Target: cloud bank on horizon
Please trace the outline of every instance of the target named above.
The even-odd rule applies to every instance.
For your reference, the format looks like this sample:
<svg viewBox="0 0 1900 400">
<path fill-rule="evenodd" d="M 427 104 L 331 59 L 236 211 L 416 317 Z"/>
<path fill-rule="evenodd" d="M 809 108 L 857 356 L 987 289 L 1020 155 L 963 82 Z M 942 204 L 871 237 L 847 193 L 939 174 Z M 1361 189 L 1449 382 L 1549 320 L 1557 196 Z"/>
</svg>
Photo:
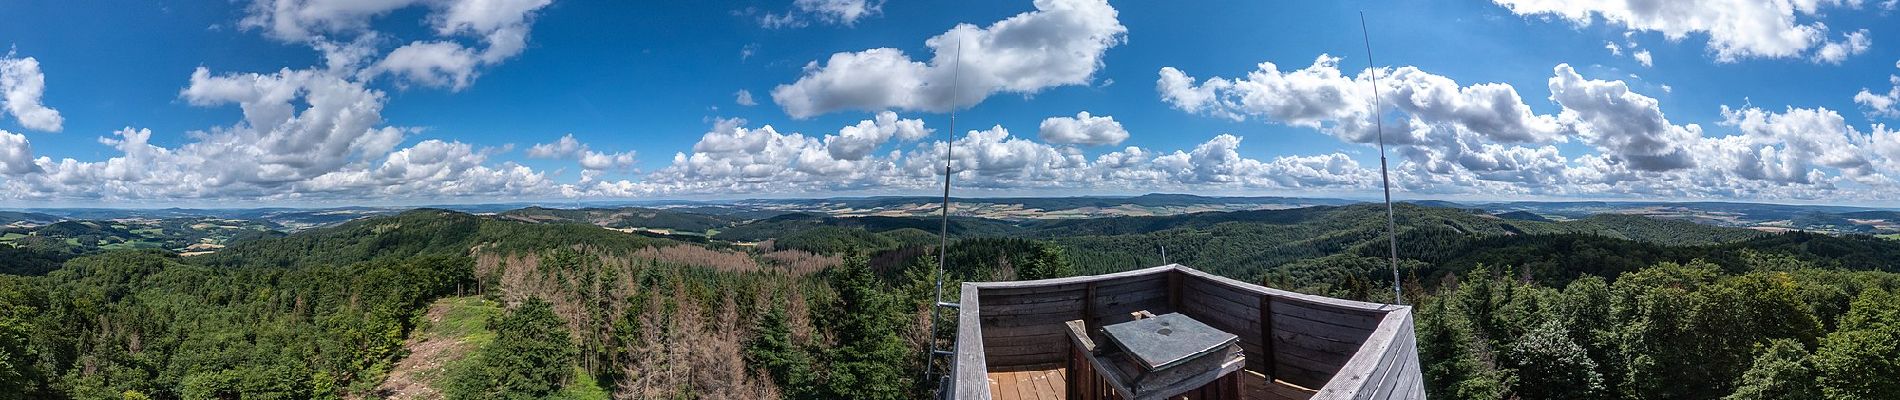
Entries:
<svg viewBox="0 0 1900 400">
<path fill-rule="evenodd" d="M 686 116 L 707 126 L 687 148 L 655 148 L 636 138 L 618 143 L 584 142 L 572 134 L 488 144 L 422 136 L 431 129 L 384 118 L 395 97 L 479 95 L 485 74 L 535 53 L 537 21 L 556 5 L 550 0 L 256 0 L 244 5 L 231 35 L 254 35 L 314 54 L 316 63 L 261 71 L 228 71 L 197 65 L 174 94 L 177 103 L 204 109 L 236 108 L 238 119 L 185 132 L 157 132 L 134 124 L 91 138 L 115 154 L 90 160 L 35 152 L 35 142 L 75 140 L 60 106 L 46 101 L 80 66 L 49 64 L 16 49 L 0 59 L 0 120 L 22 131 L 0 130 L 0 201 L 52 207 L 68 202 L 265 201 L 484 201 L 518 199 L 778 196 L 913 193 L 937 186 L 947 161 L 961 189 L 1016 193 L 1117 193 L 1163 191 L 1363 193 L 1377 189 L 1379 126 L 1392 149 L 1394 189 L 1407 194 L 1533 197 L 1833 201 L 1900 206 L 1900 134 L 1884 122 L 1900 117 L 1900 69 L 1858 91 L 1834 95 L 1854 110 L 1814 105 L 1719 104 L 1713 118 L 1691 123 L 1664 111 L 1669 88 L 1583 64 L 1551 63 L 1541 83 L 1463 82 L 1419 66 L 1344 67 L 1346 59 L 1326 53 L 1240 64 L 1182 66 L 1169 59 L 1123 59 L 1116 50 L 1142 38 L 1117 8 L 1103 0 L 1040 0 L 999 20 L 956 23 L 921 41 L 890 39 L 885 47 L 819 50 L 762 95 L 706 84 L 709 96 L 772 113 L 752 117 Z M 1690 1 L 1636 9 L 1619 3 L 1497 0 L 1494 8 L 1531 26 L 1560 25 L 1647 70 L 1657 63 L 1644 39 L 1659 35 L 1667 46 L 1703 46 L 1701 57 L 1668 62 L 1719 67 L 1749 63 L 1803 63 L 1827 69 L 1875 53 L 1876 30 L 1829 27 L 1827 11 L 1894 10 L 1896 1 Z M 730 12 L 765 32 L 828 29 L 848 33 L 893 13 L 894 4 L 863 0 L 795 0 L 776 9 Z M 1242 143 L 1283 140 L 1223 132 L 1156 131 L 1155 119 L 1318 134 L 1323 145 L 1268 156 Z M 1145 91 L 1135 115 L 1074 107 L 1034 107 L 1044 99 L 1106 89 Z M 1013 102 L 1030 126 L 965 120 L 979 128 L 950 133 L 926 119 L 999 101 Z M 1104 77 L 1114 62 L 1142 66 L 1131 74 L 1153 84 Z M 777 128 L 773 123 L 815 126 L 813 134 Z M 748 44 L 737 62 L 746 62 L 758 48 Z"/>
</svg>

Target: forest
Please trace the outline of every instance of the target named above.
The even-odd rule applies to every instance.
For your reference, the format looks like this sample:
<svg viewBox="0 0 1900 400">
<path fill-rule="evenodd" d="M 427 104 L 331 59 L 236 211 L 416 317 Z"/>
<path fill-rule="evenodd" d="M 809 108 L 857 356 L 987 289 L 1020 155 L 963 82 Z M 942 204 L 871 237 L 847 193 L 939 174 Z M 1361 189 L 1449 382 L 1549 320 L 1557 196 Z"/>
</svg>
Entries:
<svg viewBox="0 0 1900 400">
<path fill-rule="evenodd" d="M 728 217 L 667 219 L 709 232 L 712 240 L 684 241 L 605 229 L 588 219 L 617 223 L 658 216 L 540 210 L 491 216 L 423 209 L 282 235 L 259 235 L 210 254 L 187 256 L 163 249 L 109 249 L 41 256 L 34 249 L 0 246 L 0 255 L 30 266 L 0 276 L 0 399 L 328 399 L 394 397 L 464 399 L 729 398 L 928 398 L 932 385 L 921 374 L 937 254 L 934 220 L 896 217 L 842 218 L 797 214 L 739 222 Z M 1617 214 L 1558 222 L 1501 218 L 1459 209 L 1408 205 L 1398 209 L 1406 304 L 1415 305 L 1421 359 L 1431 397 L 1469 399 L 1862 399 L 1900 394 L 1900 241 L 1860 235 L 1774 234 Z M 1123 271 L 1168 262 L 1292 291 L 1391 303 L 1390 276 L 1383 256 L 1383 208 L 1363 206 L 1016 222 L 955 218 L 948 240 L 946 298 L 954 298 L 955 282 L 1033 279 Z"/>
</svg>

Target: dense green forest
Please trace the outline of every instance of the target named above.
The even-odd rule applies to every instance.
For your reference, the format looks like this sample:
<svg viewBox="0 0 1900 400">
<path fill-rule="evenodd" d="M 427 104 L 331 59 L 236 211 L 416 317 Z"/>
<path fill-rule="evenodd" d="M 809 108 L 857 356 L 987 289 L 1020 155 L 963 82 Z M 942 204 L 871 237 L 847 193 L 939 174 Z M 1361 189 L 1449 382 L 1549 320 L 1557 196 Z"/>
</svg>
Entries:
<svg viewBox="0 0 1900 400">
<path fill-rule="evenodd" d="M 400 395 L 427 398 L 855 398 L 925 398 L 931 386 L 920 374 L 935 261 L 935 220 L 886 217 L 838 218 L 798 214 L 734 224 L 715 234 L 747 243 L 690 243 L 602 229 L 598 225 L 423 209 L 282 236 L 260 235 L 211 254 L 184 257 L 159 249 L 46 253 L 0 245 L 9 265 L 28 265 L 0 277 L 0 399 L 362 398 Z M 1468 210 L 1406 205 L 1399 209 L 1407 304 L 1415 304 L 1421 355 L 1432 397 L 1477 399 L 1616 398 L 1878 398 L 1900 389 L 1900 241 L 1855 235 L 1776 234 L 1625 216 L 1604 216 L 1557 222 L 1502 218 Z M 1381 207 L 1347 206 L 1021 223 L 963 218 L 952 220 L 946 296 L 953 296 L 957 281 L 1034 279 L 1118 271 L 1169 262 L 1291 290 L 1359 300 L 1393 301 L 1383 250 Z"/>
</svg>

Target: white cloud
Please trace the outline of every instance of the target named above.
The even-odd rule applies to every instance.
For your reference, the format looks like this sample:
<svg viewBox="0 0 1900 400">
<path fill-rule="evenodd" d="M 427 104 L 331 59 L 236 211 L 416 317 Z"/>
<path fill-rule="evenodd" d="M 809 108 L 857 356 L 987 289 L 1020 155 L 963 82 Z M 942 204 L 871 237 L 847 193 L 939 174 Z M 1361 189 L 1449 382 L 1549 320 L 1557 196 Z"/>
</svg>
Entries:
<svg viewBox="0 0 1900 400">
<path fill-rule="evenodd" d="M 1860 8 L 1861 0 L 1699 0 L 1656 2 L 1621 1 L 1513 0 L 1492 0 L 1517 15 L 1558 18 L 1580 26 L 1588 26 L 1600 20 L 1609 25 L 1620 26 L 1628 32 L 1656 32 L 1675 42 L 1694 34 L 1708 35 L 1708 48 L 1719 62 L 1732 62 L 1747 58 L 1790 58 L 1811 57 L 1818 62 L 1835 62 L 1855 52 L 1835 50 L 1836 54 L 1823 54 L 1830 44 L 1840 44 L 1850 51 L 1856 36 L 1865 41 L 1864 35 L 1848 34 L 1844 42 L 1826 42 L 1828 27 L 1817 20 L 1827 8 Z"/>
<path fill-rule="evenodd" d="M 586 149 L 586 145 L 582 144 L 571 135 L 573 134 L 567 134 L 556 141 L 551 143 L 546 143 L 536 144 L 530 147 L 526 153 L 528 157 L 537 158 L 571 158 L 577 156 Z"/>
<path fill-rule="evenodd" d="M 214 75 L 201 66 L 192 74 L 189 85 L 179 95 L 190 104 L 202 106 L 237 104 L 243 110 L 244 122 L 226 127 L 219 127 L 198 135 L 200 140 L 179 149 L 217 160 L 215 179 L 218 183 L 241 182 L 273 186 L 278 183 L 299 180 L 329 172 L 358 157 L 376 157 L 389 151 L 401 140 L 402 131 L 391 127 L 382 127 L 381 111 L 386 99 L 383 93 L 334 75 L 314 70 L 284 70 L 268 75 L 254 73 Z"/>
<path fill-rule="evenodd" d="M 280 40 L 298 42 L 311 40 L 328 33 L 349 33 L 367 30 L 371 19 L 399 9 L 422 3 L 422 0 L 256 0 L 247 7 L 247 14 L 240 22 L 240 27 L 248 29 L 263 29 L 267 35 Z"/>
<path fill-rule="evenodd" d="M 924 42 L 933 54 L 929 62 L 915 61 L 899 49 L 883 48 L 833 54 L 824 63 L 810 62 L 797 82 L 776 86 L 771 97 L 791 115 L 799 119 L 842 110 L 869 110 L 898 109 L 938 111 L 975 104 L 998 92 L 1033 94 L 1049 87 L 1086 84 L 1101 67 L 1106 50 L 1123 42 L 1127 30 L 1117 19 L 1117 11 L 1102 0 L 1037 0 L 1036 11 L 1022 13 L 982 28 L 964 23 Z"/>
<path fill-rule="evenodd" d="M 1722 112 L 1724 118 L 1723 125 L 1739 128 L 1753 153 L 1744 156 L 1759 156 L 1748 160 L 1754 162 L 1736 167 L 1747 178 L 1794 183 L 1814 183 L 1813 177 L 1827 175 L 1814 169 L 1817 165 L 1833 168 L 1850 177 L 1865 177 L 1875 173 L 1873 162 L 1864 147 L 1871 140 L 1848 125 L 1841 115 L 1825 108 L 1811 109 L 1791 107 L 1779 114 L 1752 107 L 1734 109 L 1724 106 Z"/>
<path fill-rule="evenodd" d="M 414 41 L 399 47 L 368 66 L 363 72 L 364 76 L 392 75 L 408 84 L 461 90 L 467 87 L 479 73 L 479 67 L 495 65 L 525 50 L 532 20 L 537 11 L 551 4 L 552 0 L 254 0 L 239 26 L 249 29 L 261 29 L 270 37 L 289 42 L 308 43 L 320 48 L 334 47 L 329 38 L 333 36 L 369 38 L 372 43 L 385 36 L 372 27 L 374 19 L 414 5 L 429 8 L 426 20 L 435 35 L 434 39 Z M 461 41 L 471 38 L 485 44 L 478 49 Z M 357 54 L 356 58 L 367 59 L 374 54 Z M 371 48 L 367 44 L 355 48 Z"/>
<path fill-rule="evenodd" d="M 1900 186 L 1891 176 L 1900 176 L 1900 137 L 1880 124 L 1863 134 L 1830 109 L 1792 108 L 1778 114 L 1756 108 L 1724 109 L 1722 125 L 1739 131 L 1729 136 L 1708 137 L 1698 124 L 1677 125 L 1666 118 L 1656 99 L 1635 92 L 1623 81 L 1586 79 L 1568 65 L 1559 64 L 1549 81 L 1550 100 L 1561 108 L 1555 116 L 1531 113 L 1507 84 L 1463 85 L 1411 67 L 1381 70 L 1381 92 L 1399 120 L 1387 122 L 1387 137 L 1398 157 L 1393 170 L 1394 185 L 1408 192 L 1542 195 L 1781 200 L 1792 199 L 1877 199 Z M 1311 67 L 1286 72 L 1267 62 L 1242 79 L 1211 78 L 1201 82 L 1174 68 L 1163 68 L 1156 86 L 1165 102 L 1188 112 L 1238 120 L 1257 118 L 1274 123 L 1315 128 L 1349 143 L 1370 143 L 1369 75 L 1349 79 L 1336 68 L 1337 59 L 1323 56 Z M 1214 140 L 1194 152 L 1153 156 L 1153 164 L 1193 170 L 1189 181 L 1239 180 L 1242 174 L 1222 173 L 1226 151 L 1227 144 Z M 1126 165 L 1131 154 L 1148 154 L 1133 148 L 1097 157 L 1098 165 Z M 1576 138 L 1595 152 L 1569 156 L 1554 144 Z"/>
<path fill-rule="evenodd" d="M 1039 135 L 1045 142 L 1061 144 L 1106 145 L 1117 145 L 1130 136 L 1120 123 L 1109 116 L 1093 116 L 1085 110 L 1072 117 L 1052 117 L 1043 120 L 1040 125 Z"/>
<path fill-rule="evenodd" d="M 480 63 L 477 56 L 472 50 L 452 42 L 433 41 L 412 43 L 393 50 L 368 70 L 371 74 L 387 73 L 404 78 L 407 82 L 425 86 L 449 88 L 453 90 L 460 90 L 466 88 L 475 76 L 475 69 Z"/>
<path fill-rule="evenodd" d="M 1865 53 L 1871 46 L 1871 40 L 1868 36 L 1869 31 L 1865 28 L 1854 32 L 1847 33 L 1842 40 L 1829 42 L 1824 45 L 1814 54 L 1813 61 L 1819 63 L 1840 64 L 1848 57 Z"/>
<path fill-rule="evenodd" d="M 45 80 L 37 59 L 31 57 L 19 58 L 10 52 L 0 58 L 0 105 L 4 105 L 4 111 L 14 117 L 24 127 L 39 131 L 56 132 L 62 129 L 63 119 L 59 112 L 42 104 L 42 99 L 45 89 Z"/>
<path fill-rule="evenodd" d="M 1565 107 L 1558 118 L 1565 124 L 1573 127 L 1586 142 L 1595 146 L 1613 162 L 1626 163 L 1633 169 L 1644 171 L 1662 171 L 1691 167 L 1694 163 L 1687 146 L 1702 135 L 1700 127 L 1693 124 L 1682 126 L 1673 125 L 1663 114 L 1656 99 L 1632 92 L 1623 81 L 1589 80 L 1580 76 L 1567 63 L 1554 67 L 1555 76 L 1549 79 L 1550 99 Z"/>
<path fill-rule="evenodd" d="M 1318 128 L 1351 142 L 1368 143 L 1376 141 L 1370 77 L 1363 72 L 1351 79 L 1343 75 L 1338 66 L 1340 58 L 1322 55 L 1306 68 L 1282 72 L 1271 62 L 1262 62 L 1244 78 L 1231 79 L 1215 77 L 1196 84 L 1196 79 L 1175 68 L 1163 67 L 1156 85 L 1164 101 L 1183 111 L 1240 120 L 1259 118 L 1288 125 Z M 1428 125 L 1424 127 L 1398 125 L 1388 128 L 1388 139 L 1409 144 L 1427 139 L 1403 133 L 1469 131 L 1500 142 L 1535 143 L 1560 140 L 1564 128 L 1551 116 L 1534 114 L 1510 84 L 1490 83 L 1462 86 L 1449 78 L 1424 72 L 1414 67 L 1378 70 L 1380 90 L 1386 109 L 1413 116 L 1412 120 L 1401 122 Z"/>
<path fill-rule="evenodd" d="M 907 150 L 879 151 L 877 146 L 855 159 L 832 157 L 861 151 L 840 151 L 844 138 L 865 138 L 871 127 L 893 126 L 895 115 L 887 112 L 874 121 L 865 121 L 820 139 L 797 133 L 783 133 L 770 126 L 749 129 L 742 119 L 719 120 L 689 152 L 676 154 L 672 164 L 638 181 L 599 182 L 573 191 L 571 195 L 656 195 L 764 193 L 819 194 L 860 191 L 922 190 L 939 185 L 947 148 L 957 187 L 975 190 L 1053 189 L 1135 191 L 1139 190 L 1240 189 L 1331 189 L 1368 187 L 1377 175 L 1341 153 L 1255 159 L 1239 154 L 1240 137 L 1220 134 L 1188 151 L 1164 153 L 1132 146 L 1089 159 L 1078 150 L 1014 136 L 1002 126 L 968 132 L 950 143 L 935 141 L 919 143 Z M 907 140 L 923 139 L 926 131 L 918 128 Z M 889 133 L 891 137 L 904 138 L 902 133 Z"/>
<path fill-rule="evenodd" d="M 845 26 L 851 26 L 861 19 L 881 14 L 883 0 L 794 0 L 793 5 L 794 9 L 783 14 L 768 13 L 760 17 L 760 22 L 763 27 L 775 29 L 780 28 L 795 28 L 808 26 L 808 19 L 816 19 L 822 22 Z"/>
<path fill-rule="evenodd" d="M 615 153 L 600 152 L 592 150 L 589 145 L 580 142 L 568 133 L 555 142 L 536 144 L 530 147 L 526 153 L 529 158 L 560 159 L 578 160 L 583 169 L 583 183 L 599 175 L 597 172 L 614 169 L 623 169 L 631 167 L 637 160 L 635 151 Z"/>
<path fill-rule="evenodd" d="M 888 140 L 895 138 L 905 141 L 914 141 L 930 135 L 931 131 L 925 128 L 923 121 L 915 119 L 900 119 L 895 112 L 885 111 L 877 114 L 873 120 L 861 120 L 858 124 L 841 128 L 836 136 L 828 136 L 823 139 L 827 151 L 834 159 L 855 161 L 862 159 Z"/>
<path fill-rule="evenodd" d="M 38 167 L 32 162 L 32 150 L 29 142 L 24 135 L 12 133 L 4 130 L 0 130 L 0 174 L 9 175 L 20 175 L 33 172 L 39 172 Z"/>
<path fill-rule="evenodd" d="M 1613 56 L 1620 56 L 1623 54 L 1622 50 L 1615 42 L 1611 41 L 1605 41 L 1605 48 L 1610 51 Z"/>
<path fill-rule="evenodd" d="M 747 90 L 741 89 L 735 93 L 735 103 L 742 106 L 753 106 L 757 105 L 752 93 Z"/>
<path fill-rule="evenodd" d="M 1651 53 L 1647 50 L 1641 50 L 1632 54 L 1632 57 L 1645 67 L 1649 67 L 1653 66 L 1653 61 Z"/>
<path fill-rule="evenodd" d="M 1884 94 L 1876 94 L 1865 87 L 1853 97 L 1854 101 L 1861 106 L 1868 117 L 1873 118 L 1883 117 L 1888 118 L 1900 118 L 1900 75 L 1889 75 L 1889 83 L 1893 86 Z M 1900 61 L 1896 61 L 1896 68 L 1900 68 Z"/>
</svg>

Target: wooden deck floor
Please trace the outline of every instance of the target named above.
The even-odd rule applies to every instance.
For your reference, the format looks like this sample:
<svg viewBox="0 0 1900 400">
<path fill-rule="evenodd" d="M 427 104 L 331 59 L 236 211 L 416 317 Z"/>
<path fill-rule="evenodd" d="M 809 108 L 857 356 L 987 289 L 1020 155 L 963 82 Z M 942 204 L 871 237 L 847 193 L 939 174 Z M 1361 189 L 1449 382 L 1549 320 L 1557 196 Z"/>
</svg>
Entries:
<svg viewBox="0 0 1900 400">
<path fill-rule="evenodd" d="M 1056 400 L 1065 398 L 1066 378 L 1066 368 L 1054 369 L 988 373 L 989 382 L 992 398 L 998 400 Z M 1306 400 L 1311 398 L 1316 391 L 1285 383 L 1281 381 L 1267 382 L 1264 376 L 1252 371 L 1242 371 L 1243 399 L 1254 400 Z"/>
</svg>

